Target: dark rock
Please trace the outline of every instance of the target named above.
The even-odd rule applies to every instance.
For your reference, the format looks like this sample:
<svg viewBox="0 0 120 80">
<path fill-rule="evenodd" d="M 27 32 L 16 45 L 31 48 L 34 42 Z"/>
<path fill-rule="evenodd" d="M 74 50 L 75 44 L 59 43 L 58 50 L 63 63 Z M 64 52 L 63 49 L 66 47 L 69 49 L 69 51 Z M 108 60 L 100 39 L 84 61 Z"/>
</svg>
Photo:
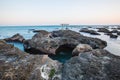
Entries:
<svg viewBox="0 0 120 80">
<path fill-rule="evenodd" d="M 34 31 L 36 29 L 28 29 L 28 31 Z"/>
<path fill-rule="evenodd" d="M 116 28 L 110 28 L 113 29 L 118 29 Z"/>
<path fill-rule="evenodd" d="M 105 28 L 109 29 L 110 26 L 102 26 Z"/>
<path fill-rule="evenodd" d="M 33 30 L 33 32 L 37 32 L 41 33 L 45 35 L 45 34 L 49 34 L 50 33 L 44 30 Z"/>
<path fill-rule="evenodd" d="M 120 68 L 119 70 L 120 64 L 120 57 L 118 56 L 116 56 L 112 54 L 105 50 L 99 49 L 98 50 L 94 50 L 89 52 L 80 53 L 79 56 L 74 57 L 67 61 L 64 65 L 63 69 L 63 73 L 62 80 L 119 80 L 120 78 Z"/>
<path fill-rule="evenodd" d="M 89 34 L 96 35 L 100 35 L 100 34 L 93 30 L 85 29 L 84 28 L 80 30 L 80 32 L 91 33 Z"/>
<path fill-rule="evenodd" d="M 85 50 L 85 52 L 80 50 L 80 54 L 78 50 L 78 53 L 76 53 L 80 55 L 73 57 L 64 64 L 63 65 L 60 63 L 56 61 L 52 60 L 46 55 L 32 55 L 25 52 L 20 51 L 18 48 L 16 48 L 12 45 L 6 43 L 5 41 L 1 40 L 0 41 L 0 80 L 119 80 L 120 78 L 120 57 L 112 54 L 106 50 L 101 49 L 91 50 Z M 85 49 L 84 47 L 83 51 Z"/>
<path fill-rule="evenodd" d="M 112 33 L 110 31 L 109 33 L 105 33 L 105 35 L 112 35 Z"/>
<path fill-rule="evenodd" d="M 26 51 L 34 52 L 40 54 L 42 53 L 47 54 L 56 54 L 57 51 L 59 51 L 60 47 L 63 46 L 69 47 L 73 49 L 80 43 L 87 44 L 91 46 L 91 47 L 95 49 L 96 48 L 104 48 L 107 44 L 106 42 L 99 39 L 95 38 L 86 37 L 77 32 L 69 30 L 60 30 L 58 31 L 54 31 L 50 34 L 44 35 L 40 33 L 35 34 L 31 40 L 27 40 L 24 42 L 24 46 Z"/>
<path fill-rule="evenodd" d="M 120 32 L 117 32 L 117 35 L 120 35 Z"/>
<path fill-rule="evenodd" d="M 117 38 L 119 36 L 112 34 L 111 33 L 110 38 Z"/>
<path fill-rule="evenodd" d="M 9 38 L 4 39 L 4 40 L 10 42 L 8 41 L 12 42 L 10 41 L 22 42 L 25 40 L 24 37 L 17 33 L 18 34 L 16 34 Z"/>
<path fill-rule="evenodd" d="M 118 24 L 117 29 L 120 30 L 120 25 L 119 26 Z"/>
<path fill-rule="evenodd" d="M 52 33 L 50 34 L 54 37 L 64 37 L 75 38 L 80 36 L 81 34 L 77 32 L 70 30 L 59 30 L 57 31 L 50 32 Z"/>
<path fill-rule="evenodd" d="M 78 43 L 78 41 L 71 38 L 72 39 L 62 37 L 61 39 L 61 37 L 53 38 L 48 38 L 42 37 L 44 38 L 38 38 L 37 40 L 37 38 L 30 40 L 26 41 L 24 44 L 26 50 L 29 51 L 29 49 L 31 53 L 32 52 L 39 54 L 50 54 L 48 55 L 52 54 L 56 54 L 57 51 L 59 51 L 59 47 L 64 46 L 62 45 L 72 47 L 74 48 Z"/>
<path fill-rule="evenodd" d="M 93 28 L 90 26 L 88 26 L 88 28 Z"/>
<path fill-rule="evenodd" d="M 62 37 L 71 38 L 77 40 L 79 43 L 86 44 L 90 45 L 93 49 L 96 48 L 103 48 L 108 44 L 106 42 L 101 40 L 97 38 L 93 38 L 84 36 L 77 32 L 69 30 L 63 30 L 65 31 L 58 30 L 60 31 L 53 31 L 52 34 L 53 37 Z"/>
<path fill-rule="evenodd" d="M 118 30 L 114 29 L 116 30 L 112 30 L 111 33 L 118 33 Z"/>
<path fill-rule="evenodd" d="M 27 53 L 23 52 L 11 45 L 6 43 L 5 41 L 1 40 L 0 41 L 0 80 L 49 80 L 47 79 L 52 80 L 57 76 L 60 76 L 61 74 L 61 65 L 62 67 L 61 63 L 60 63 L 56 61 L 51 60 L 47 55 L 31 55 Z M 56 70 L 54 71 L 54 75 L 50 76 L 48 76 L 52 73 L 51 72 L 52 69 Z M 62 77 L 58 77 L 59 79 L 60 80 L 61 78 Z"/>
<path fill-rule="evenodd" d="M 104 28 L 98 28 L 98 32 L 100 32 L 109 33 L 110 31 L 108 29 Z"/>
<path fill-rule="evenodd" d="M 120 26 L 116 29 L 120 30 Z"/>
</svg>

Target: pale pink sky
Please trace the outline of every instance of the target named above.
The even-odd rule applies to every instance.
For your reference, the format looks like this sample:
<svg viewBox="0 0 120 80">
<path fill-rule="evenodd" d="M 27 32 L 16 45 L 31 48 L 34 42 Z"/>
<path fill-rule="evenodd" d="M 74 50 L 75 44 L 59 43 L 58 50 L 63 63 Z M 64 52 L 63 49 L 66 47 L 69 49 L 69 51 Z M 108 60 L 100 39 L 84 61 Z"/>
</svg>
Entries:
<svg viewBox="0 0 120 80">
<path fill-rule="evenodd" d="M 77 24 L 114 24 L 120 24 L 120 0 L 0 0 L 0 25 L 33 25 L 50 24 L 58 24 L 62 23 Z"/>
</svg>

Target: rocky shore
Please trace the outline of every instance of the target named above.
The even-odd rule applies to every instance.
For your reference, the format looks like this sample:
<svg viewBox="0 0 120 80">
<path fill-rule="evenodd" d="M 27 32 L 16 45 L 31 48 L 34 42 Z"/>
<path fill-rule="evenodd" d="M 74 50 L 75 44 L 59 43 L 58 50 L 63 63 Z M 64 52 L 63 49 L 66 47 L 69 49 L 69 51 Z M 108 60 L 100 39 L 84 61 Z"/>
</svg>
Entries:
<svg viewBox="0 0 120 80">
<path fill-rule="evenodd" d="M 107 45 L 106 41 L 96 38 L 87 37 L 77 32 L 69 30 L 61 30 L 49 32 L 42 30 L 38 30 L 36 34 L 31 38 L 33 39 L 25 40 L 24 38 L 17 34 L 17 35 L 7 39 L 1 40 L 0 41 L 0 79 L 3 80 L 119 80 L 120 78 L 120 57 L 112 54 L 106 50 L 104 49 Z M 62 63 L 56 60 L 54 60 L 47 56 L 52 55 L 62 55 L 58 53 L 63 50 L 63 49 L 72 51 L 71 54 L 72 55 L 70 59 L 69 59 L 64 63 Z M 22 51 L 10 44 L 8 44 L 4 41 L 18 41 L 23 43 L 26 52 Z"/>
<path fill-rule="evenodd" d="M 31 55 L 25 52 L 20 51 L 20 50 L 12 45 L 6 43 L 5 41 L 1 40 L 0 41 L 0 79 L 3 80 L 42 80 L 46 79 L 46 80 L 54 78 L 52 77 L 56 78 L 60 76 L 59 75 L 61 74 L 61 65 L 62 67 L 61 63 L 60 63 L 56 61 L 54 61 L 51 59 L 46 55 Z"/>
<path fill-rule="evenodd" d="M 28 51 L 33 52 L 39 54 L 43 53 L 44 54 L 51 54 L 55 55 L 61 48 L 61 46 L 64 47 L 71 48 L 69 49 L 74 49 L 78 44 L 83 43 L 81 44 L 86 44 L 90 45 L 93 49 L 102 49 L 107 46 L 107 43 L 106 42 L 101 40 L 97 38 L 93 38 L 84 36 L 79 33 L 75 32 L 76 31 L 66 30 L 61 30 L 57 31 L 54 31 L 50 33 L 49 34 L 46 30 L 46 34 L 42 31 L 33 36 L 32 39 L 28 40 L 27 39 L 24 43 L 25 50 Z"/>
<path fill-rule="evenodd" d="M 109 36 L 111 37 L 109 38 L 118 38 L 118 37 L 120 34 L 119 27 L 117 28 L 111 28 L 112 30 L 110 32 L 109 28 L 110 29 L 109 27 L 105 28 L 97 28 L 98 30 L 98 32 L 102 32 Z M 117 34 L 114 34 L 115 33 Z"/>
</svg>

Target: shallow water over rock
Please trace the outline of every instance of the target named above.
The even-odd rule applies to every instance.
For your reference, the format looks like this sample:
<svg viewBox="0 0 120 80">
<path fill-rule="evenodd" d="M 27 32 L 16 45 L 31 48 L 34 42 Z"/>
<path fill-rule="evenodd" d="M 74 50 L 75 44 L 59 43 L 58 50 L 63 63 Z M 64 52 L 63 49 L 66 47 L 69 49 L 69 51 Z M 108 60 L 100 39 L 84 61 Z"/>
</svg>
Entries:
<svg viewBox="0 0 120 80">
<path fill-rule="evenodd" d="M 56 53 L 56 55 L 49 55 L 50 58 L 54 60 L 56 60 L 60 62 L 64 63 L 72 57 L 72 50 L 74 49 L 70 48 L 62 47 L 64 48 L 60 48 Z M 8 42 L 6 43 L 11 44 L 23 51 L 24 51 L 24 48 L 23 43 L 17 42 Z"/>
<path fill-rule="evenodd" d="M 6 43 L 11 44 L 23 51 L 24 51 L 24 48 L 23 43 L 19 42 L 8 42 Z"/>
<path fill-rule="evenodd" d="M 72 57 L 72 52 L 74 48 L 74 46 L 71 47 L 67 45 L 63 45 L 59 47 L 56 51 L 56 55 L 47 55 L 54 60 L 56 60 L 60 62 L 64 63 Z"/>
<path fill-rule="evenodd" d="M 72 57 L 72 51 L 62 51 L 58 53 L 56 54 L 58 55 L 50 55 L 48 56 L 54 60 L 56 60 L 60 62 L 64 63 Z"/>
</svg>

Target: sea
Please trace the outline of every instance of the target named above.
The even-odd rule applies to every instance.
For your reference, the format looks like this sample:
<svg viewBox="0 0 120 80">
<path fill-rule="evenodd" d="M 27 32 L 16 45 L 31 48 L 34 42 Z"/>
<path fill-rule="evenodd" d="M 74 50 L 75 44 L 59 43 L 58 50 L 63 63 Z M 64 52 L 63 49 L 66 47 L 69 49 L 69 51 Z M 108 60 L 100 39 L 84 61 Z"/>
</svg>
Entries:
<svg viewBox="0 0 120 80">
<path fill-rule="evenodd" d="M 45 30 L 50 32 L 53 31 L 62 29 L 66 29 L 66 27 L 65 27 L 58 25 L 53 25 L 55 26 L 51 25 L 50 26 L 46 25 L 48 26 L 0 26 L 0 39 L 8 38 L 16 34 L 17 33 L 21 34 L 25 39 L 31 39 L 32 37 L 35 33 L 34 34 L 33 30 Z M 102 27 L 103 26 L 96 25 L 89 27 L 88 26 L 90 25 L 72 25 L 68 27 L 67 26 L 67 29 L 75 31 L 80 33 L 85 36 L 96 38 L 97 38 L 107 41 L 107 46 L 108 47 L 104 48 L 113 54 L 120 56 L 120 35 L 117 39 L 113 39 L 108 36 L 109 35 L 104 35 L 104 33 L 99 33 L 102 35 L 93 35 L 86 33 L 80 32 L 78 31 L 82 28 L 88 28 L 94 30 L 98 31 L 97 30 L 96 28 L 98 27 Z M 23 51 L 24 51 L 24 48 L 22 43 L 14 42 L 8 42 L 8 44 L 12 44 L 16 47 Z M 115 26 L 110 26 L 110 30 L 112 27 L 117 27 Z"/>
</svg>

